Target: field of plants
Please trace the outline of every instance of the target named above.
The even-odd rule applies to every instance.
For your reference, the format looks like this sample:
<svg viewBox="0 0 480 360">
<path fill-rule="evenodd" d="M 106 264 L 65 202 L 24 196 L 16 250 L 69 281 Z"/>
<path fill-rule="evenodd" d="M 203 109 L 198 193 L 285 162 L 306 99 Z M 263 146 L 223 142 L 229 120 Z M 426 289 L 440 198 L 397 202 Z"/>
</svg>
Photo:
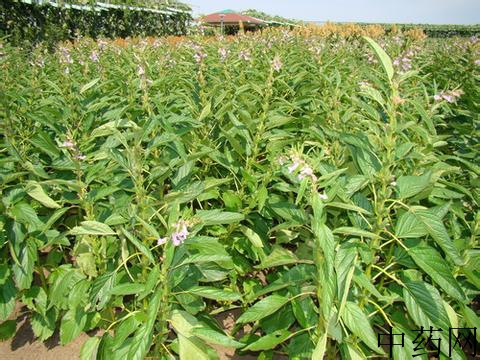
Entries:
<svg viewBox="0 0 480 360">
<path fill-rule="evenodd" d="M 71 43 L 59 43 L 54 53 L 41 46 L 27 49 L 0 43 L 0 339 L 13 337 L 17 325 L 11 314 L 18 302 L 25 307 L 35 336 L 44 342 L 58 330 L 61 344 L 67 344 L 84 331 L 103 329 L 84 344 L 80 359 L 217 359 L 219 349 L 231 349 L 239 356 L 249 355 L 262 359 L 340 359 L 390 358 L 399 359 L 470 359 L 480 335 L 479 303 L 480 285 L 480 148 L 480 43 L 476 38 L 426 39 L 414 32 L 384 36 L 329 36 L 303 29 L 287 32 L 279 29 L 229 38 L 184 37 L 94 41 L 84 38 Z M 234 318 L 228 327 L 218 319 L 227 314 Z"/>
</svg>

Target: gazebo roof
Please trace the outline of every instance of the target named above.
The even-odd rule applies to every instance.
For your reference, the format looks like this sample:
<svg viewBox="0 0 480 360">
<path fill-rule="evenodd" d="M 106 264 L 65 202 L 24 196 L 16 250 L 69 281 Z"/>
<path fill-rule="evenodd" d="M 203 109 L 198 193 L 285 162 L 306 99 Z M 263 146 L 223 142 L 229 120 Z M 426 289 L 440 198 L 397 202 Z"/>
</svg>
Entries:
<svg viewBox="0 0 480 360">
<path fill-rule="evenodd" d="M 210 14 L 197 19 L 201 22 L 215 24 L 225 23 L 225 24 L 229 23 L 233 23 L 238 24 L 240 21 L 246 24 L 259 25 L 267 24 L 264 21 L 250 16 L 244 15 L 237 13 L 229 9 L 227 9 L 222 11 Z M 223 19 L 221 18 L 223 14 Z"/>
</svg>

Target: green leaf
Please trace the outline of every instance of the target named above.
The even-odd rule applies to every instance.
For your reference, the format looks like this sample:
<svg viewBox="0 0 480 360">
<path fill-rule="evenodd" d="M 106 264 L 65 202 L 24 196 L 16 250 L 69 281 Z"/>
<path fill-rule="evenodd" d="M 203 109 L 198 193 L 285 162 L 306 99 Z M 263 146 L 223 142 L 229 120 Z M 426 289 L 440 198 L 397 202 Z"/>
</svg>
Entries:
<svg viewBox="0 0 480 360">
<path fill-rule="evenodd" d="M 83 86 L 82 87 L 79 92 L 81 94 L 82 94 L 97 84 L 100 80 L 100 78 L 96 78 Z"/>
<path fill-rule="evenodd" d="M 443 354 L 449 354 L 449 343 L 448 330 L 446 334 L 444 329 L 449 329 L 451 325 L 441 297 L 438 291 L 430 285 L 423 282 L 416 282 L 408 281 L 403 291 L 403 296 L 408 313 L 417 326 L 427 328 L 431 326 L 437 329 L 443 329 L 443 332 L 436 333 L 436 336 L 441 339 L 440 347 Z M 455 347 L 451 357 L 454 359 L 465 359 L 462 351 Z"/>
<path fill-rule="evenodd" d="M 423 282 L 416 282 L 410 281 L 405 283 L 406 287 L 404 290 L 404 299 L 409 313 L 417 325 L 427 327 L 431 324 L 443 329 L 449 329 L 450 324 L 447 313 L 443 305 L 442 299 L 439 293 L 435 288 L 428 284 Z"/>
<path fill-rule="evenodd" d="M 370 324 L 369 320 L 367 316 L 357 304 L 349 301 L 347 301 L 345 305 L 345 310 L 342 317 L 344 324 L 372 350 L 379 354 L 384 354 L 383 349 L 378 346 L 377 337 L 374 332 Z"/>
<path fill-rule="evenodd" d="M 126 295 L 133 295 L 141 293 L 145 290 L 145 286 L 144 284 L 134 283 L 125 283 L 116 286 L 110 290 L 110 294 L 113 295 L 123 296 Z"/>
<path fill-rule="evenodd" d="M 67 311 L 62 319 L 60 327 L 60 340 L 62 345 L 65 345 L 69 343 L 79 336 L 86 324 L 87 316 L 85 312 L 79 308 L 73 309 Z"/>
<path fill-rule="evenodd" d="M 16 331 L 16 323 L 18 323 L 14 320 L 8 320 L 0 324 L 0 341 L 4 341 L 9 339 L 14 336 L 14 335 Z"/>
<path fill-rule="evenodd" d="M 61 206 L 50 197 L 47 195 L 43 189 L 40 184 L 35 181 L 28 181 L 25 190 L 27 194 L 39 202 L 43 205 L 48 208 L 61 208 Z"/>
<path fill-rule="evenodd" d="M 278 330 L 270 334 L 264 336 L 252 343 L 245 347 L 243 350 L 247 351 L 258 351 L 274 349 L 278 345 L 285 341 L 290 335 L 290 331 L 284 329 L 282 330 Z"/>
<path fill-rule="evenodd" d="M 362 360 L 366 359 L 366 356 L 362 354 L 355 348 L 351 344 L 344 342 L 346 343 L 341 344 L 341 349 L 342 359 L 349 360 Z"/>
<path fill-rule="evenodd" d="M 118 349 L 132 333 L 135 332 L 138 327 L 139 323 L 136 319 L 134 315 L 131 313 L 128 318 L 122 321 L 120 325 L 115 329 L 115 335 L 112 344 L 112 349 Z"/>
<path fill-rule="evenodd" d="M 280 246 L 274 246 L 274 247 L 271 253 L 261 261 L 260 265 L 256 266 L 257 269 L 264 269 L 279 266 L 297 263 L 298 259 L 291 251 Z"/>
<path fill-rule="evenodd" d="M 431 176 L 431 172 L 428 172 L 421 176 L 400 176 L 397 180 L 398 198 L 403 199 L 408 198 L 416 195 L 425 189 L 429 186 Z"/>
<path fill-rule="evenodd" d="M 354 211 L 363 214 L 367 215 L 371 215 L 371 212 L 361 207 L 352 204 L 336 202 L 329 202 L 324 205 L 327 207 L 332 207 L 337 208 Z"/>
<path fill-rule="evenodd" d="M 323 360 L 325 355 L 327 344 L 327 333 L 323 333 L 319 338 L 317 342 L 317 344 L 312 355 L 312 360 Z"/>
<path fill-rule="evenodd" d="M 45 316 L 39 313 L 35 313 L 30 320 L 33 332 L 35 336 L 39 338 L 40 341 L 44 341 L 49 338 L 53 335 L 55 329 L 55 325 L 57 318 L 57 311 L 54 307 L 47 312 Z"/>
<path fill-rule="evenodd" d="M 156 285 L 160 277 L 160 269 L 159 265 L 155 265 L 150 271 L 146 282 L 144 290 L 139 294 L 137 298 L 138 300 L 142 300 L 144 298 L 148 295 L 149 295 Z"/>
<path fill-rule="evenodd" d="M 200 115 L 198 120 L 201 121 L 205 120 L 210 114 L 211 112 L 211 103 L 207 103 L 202 110 L 201 114 Z"/>
<path fill-rule="evenodd" d="M 476 315 L 474 311 L 467 306 L 462 306 L 462 312 L 466 323 L 468 327 L 477 329 L 476 334 L 476 338 L 480 343 L 480 330 L 479 332 L 480 326 L 480 318 Z"/>
<path fill-rule="evenodd" d="M 242 225 L 241 227 L 240 225 L 240 229 L 245 236 L 249 239 L 254 246 L 255 247 L 259 248 L 263 248 L 263 244 L 262 240 L 258 234 L 251 229 L 247 227 Z"/>
<path fill-rule="evenodd" d="M 174 310 L 171 314 L 169 320 L 178 336 L 179 344 L 179 355 L 182 360 L 211 360 L 206 350 L 210 348 L 199 338 L 193 335 L 193 329 L 198 328 L 200 324 L 196 318 L 190 314 L 184 311 Z"/>
<path fill-rule="evenodd" d="M 389 80 L 390 81 L 392 80 L 394 73 L 392 62 L 390 58 L 386 52 L 372 39 L 366 36 L 364 36 L 364 38 L 370 45 L 374 50 L 381 62 L 384 68 L 386 73 Z"/>
<path fill-rule="evenodd" d="M 151 296 L 147 312 L 147 319 L 146 323 L 139 328 L 136 332 L 132 340 L 132 342 L 128 352 L 128 359 L 135 360 L 143 360 L 148 353 L 152 343 L 153 337 L 153 332 L 161 302 L 162 296 L 162 287 L 158 287 L 154 294 Z"/>
<path fill-rule="evenodd" d="M 98 311 L 102 310 L 111 298 L 110 291 L 113 287 L 115 283 L 116 277 L 116 271 L 111 271 L 113 272 L 105 273 L 96 278 L 93 283 L 91 288 L 89 301 L 94 305 Z"/>
<path fill-rule="evenodd" d="M 194 327 L 191 332 L 192 334 L 210 344 L 214 344 L 229 348 L 233 348 L 237 349 L 245 346 L 246 345 L 233 339 L 224 334 L 214 330 L 208 328 L 202 327 Z"/>
<path fill-rule="evenodd" d="M 400 238 L 412 238 L 424 236 L 425 234 L 429 234 L 442 249 L 451 259 L 456 265 L 463 265 L 464 261 L 460 255 L 459 252 L 450 238 L 446 229 L 440 217 L 433 212 L 431 208 L 427 210 L 423 209 L 411 208 L 411 212 L 403 213 L 399 220 L 396 227 L 396 235 Z"/>
<path fill-rule="evenodd" d="M 240 323 L 253 322 L 261 319 L 270 315 L 274 313 L 286 304 L 290 300 L 286 297 L 275 294 L 267 297 L 258 302 L 251 307 L 238 318 L 237 322 Z"/>
<path fill-rule="evenodd" d="M 98 236 L 107 235 L 116 235 L 116 232 L 107 225 L 96 221 L 83 221 L 80 226 L 77 226 L 70 230 L 70 235 L 100 235 Z"/>
<path fill-rule="evenodd" d="M 197 210 L 196 216 L 198 216 L 205 226 L 226 224 L 230 224 L 237 223 L 244 220 L 244 215 L 239 213 L 233 212 L 222 211 L 217 209 L 218 210 Z"/>
<path fill-rule="evenodd" d="M 132 234 L 124 228 L 120 228 L 123 233 L 127 238 L 139 251 L 149 259 L 150 263 L 155 263 L 155 260 L 150 250 L 146 245 L 141 242 Z"/>
<path fill-rule="evenodd" d="M 95 337 L 91 337 L 84 342 L 80 351 L 80 360 L 94 360 L 98 357 L 96 357 L 98 346 L 100 342 L 100 338 L 96 336 Z"/>
<path fill-rule="evenodd" d="M 60 154 L 60 152 L 58 148 L 55 143 L 51 140 L 50 136 L 45 132 L 41 131 L 38 131 L 30 140 L 30 142 L 36 147 L 48 155 L 53 159 L 57 158 Z"/>
<path fill-rule="evenodd" d="M 380 236 L 379 235 L 360 229 L 353 227 L 338 227 L 340 228 L 336 228 L 333 232 L 335 234 L 340 234 L 356 236 L 362 237 L 373 238 L 377 238 Z"/>
<path fill-rule="evenodd" d="M 418 245 L 409 249 L 408 252 L 418 266 L 429 276 L 448 294 L 455 299 L 461 302 L 465 302 L 466 300 L 465 294 L 455 278 L 453 277 L 452 272 L 448 264 L 434 248 L 426 245 Z"/>
<path fill-rule="evenodd" d="M 413 359 L 426 360 L 429 358 L 425 354 L 420 356 L 420 351 L 415 351 L 416 344 L 413 343 L 415 339 L 416 335 L 411 331 L 397 324 L 395 324 L 392 329 L 393 339 L 394 344 L 401 344 L 401 336 L 396 334 L 404 334 L 404 346 L 393 346 L 392 349 L 393 360 L 409 360 Z"/>
<path fill-rule="evenodd" d="M 236 301 L 242 299 L 240 294 L 230 290 L 222 290 L 214 287 L 206 286 L 195 286 L 185 291 L 191 294 L 197 295 L 202 297 L 218 301 Z"/>
<path fill-rule="evenodd" d="M 12 267 L 13 272 L 15 281 L 19 290 L 29 289 L 33 279 L 34 266 L 37 259 L 37 250 L 35 242 L 31 240 L 28 240 L 21 249 L 18 255 L 19 264 L 15 263 Z"/>
</svg>

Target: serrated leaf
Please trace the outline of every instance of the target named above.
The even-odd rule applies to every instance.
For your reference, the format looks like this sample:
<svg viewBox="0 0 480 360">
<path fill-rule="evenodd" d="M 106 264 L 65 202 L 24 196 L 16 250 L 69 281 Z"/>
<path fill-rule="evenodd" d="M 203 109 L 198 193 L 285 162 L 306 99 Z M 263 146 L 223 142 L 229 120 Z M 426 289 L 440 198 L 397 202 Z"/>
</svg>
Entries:
<svg viewBox="0 0 480 360">
<path fill-rule="evenodd" d="M 323 333 L 322 336 L 320 336 L 318 340 L 315 348 L 312 355 L 312 360 L 323 360 L 325 355 L 327 344 L 327 333 Z"/>
<path fill-rule="evenodd" d="M 100 78 L 96 78 L 83 86 L 82 87 L 79 92 L 81 94 L 82 94 L 88 90 L 96 85 L 100 80 Z"/>
<path fill-rule="evenodd" d="M 233 348 L 237 349 L 245 346 L 245 344 L 234 340 L 226 335 L 214 330 L 208 328 L 202 327 L 194 327 L 191 332 L 195 336 L 201 339 L 210 344 L 214 344 L 229 348 Z"/>
<path fill-rule="evenodd" d="M 34 265 L 37 259 L 37 250 L 36 245 L 34 241 L 27 241 L 27 243 L 22 247 L 18 256 L 19 263 L 13 264 L 12 268 L 16 285 L 19 290 L 22 290 L 30 288 L 33 278 Z"/>
<path fill-rule="evenodd" d="M 350 301 L 346 301 L 345 308 L 342 318 L 343 321 L 350 331 L 362 340 L 370 349 L 379 354 L 384 354 L 383 349 L 378 346 L 377 337 L 374 332 L 370 324 L 369 320 L 367 316 L 357 304 Z"/>
<path fill-rule="evenodd" d="M 240 229 L 245 236 L 249 239 L 254 246 L 255 247 L 259 248 L 263 248 L 263 244 L 262 240 L 258 234 L 251 229 L 246 226 L 242 226 L 244 225 L 240 226 Z"/>
<path fill-rule="evenodd" d="M 299 259 L 290 251 L 280 246 L 275 246 L 270 254 L 261 261 L 260 265 L 256 266 L 257 269 L 264 269 L 279 266 L 298 263 Z"/>
<path fill-rule="evenodd" d="M 422 191 L 429 186 L 431 176 L 431 172 L 428 172 L 421 176 L 400 176 L 397 180 L 398 197 L 402 199 L 408 198 L 416 195 Z"/>
<path fill-rule="evenodd" d="M 100 343 L 100 338 L 96 336 L 88 339 L 84 342 L 80 351 L 80 360 L 94 360 L 96 359 L 96 355 L 99 343 Z"/>
<path fill-rule="evenodd" d="M 116 286 L 110 290 L 110 294 L 113 295 L 123 296 L 126 295 L 133 295 L 142 293 L 145 289 L 145 285 L 144 284 L 134 283 L 124 283 L 126 284 L 121 284 Z"/>
<path fill-rule="evenodd" d="M 103 223 L 95 221 L 83 221 L 80 226 L 77 226 L 70 230 L 70 235 L 96 235 L 101 236 L 112 235 L 116 235 L 116 232 L 109 226 Z"/>
<path fill-rule="evenodd" d="M 426 283 L 409 281 L 405 283 L 404 296 L 408 310 L 416 324 L 423 323 L 419 326 L 431 326 L 425 322 L 423 317 L 426 317 L 431 324 L 443 329 L 448 329 L 450 325 L 447 313 L 443 306 L 442 299 L 438 291 L 432 286 Z"/>
<path fill-rule="evenodd" d="M 243 323 L 256 321 L 268 316 L 274 313 L 286 304 L 289 300 L 288 298 L 277 294 L 275 294 L 267 297 L 256 303 L 240 316 L 237 321 L 239 323 Z"/>
<path fill-rule="evenodd" d="M 468 327 L 477 329 L 476 334 L 476 339 L 479 343 L 480 341 L 480 330 L 479 332 L 480 326 L 480 319 L 476 313 L 471 309 L 467 306 L 463 306 L 462 308 L 462 312 L 464 316 L 465 321 Z"/>
<path fill-rule="evenodd" d="M 278 345 L 285 341 L 290 335 L 290 332 L 287 330 L 278 330 L 266 335 L 245 347 L 243 350 L 247 351 L 258 351 L 274 349 Z"/>
<path fill-rule="evenodd" d="M 31 325 L 33 331 L 35 335 L 40 341 L 44 341 L 52 336 L 54 332 L 55 328 L 55 324 L 57 317 L 57 312 L 55 308 L 53 308 L 46 312 L 48 313 L 44 316 L 38 313 L 35 313 L 30 320 Z"/>
<path fill-rule="evenodd" d="M 14 320 L 8 320 L 0 324 L 0 341 L 4 341 L 9 339 L 14 336 L 14 335 L 16 331 L 16 323 L 18 323 Z"/>
<path fill-rule="evenodd" d="M 199 217 L 203 224 L 207 226 L 214 225 L 230 224 L 237 223 L 244 220 L 244 215 L 239 213 L 234 212 L 230 212 L 218 210 L 198 210 L 195 215 Z"/>
<path fill-rule="evenodd" d="M 418 266 L 429 276 L 448 294 L 455 299 L 461 302 L 465 302 L 466 298 L 462 289 L 452 274 L 453 271 L 448 264 L 435 249 L 426 245 L 418 245 L 409 249 L 408 252 Z"/>
<path fill-rule="evenodd" d="M 218 301 L 236 301 L 242 299 L 240 294 L 230 290 L 224 290 L 209 286 L 196 286 L 189 288 L 186 292 L 206 298 Z"/>
<path fill-rule="evenodd" d="M 379 235 L 354 227 L 340 227 L 333 230 L 334 235 L 335 234 L 340 234 L 356 236 L 362 237 L 373 238 L 377 238 L 380 236 Z"/>
<path fill-rule="evenodd" d="M 73 309 L 67 311 L 63 317 L 61 322 L 60 329 L 60 340 L 62 345 L 65 345 L 69 343 L 79 336 L 83 329 L 86 323 L 87 317 L 85 312 L 79 308 Z"/>
<path fill-rule="evenodd" d="M 49 196 L 47 194 L 44 190 L 40 184 L 35 181 L 28 181 L 25 189 L 26 193 L 34 199 L 41 203 L 43 205 L 48 208 L 52 208 L 56 209 L 62 207 Z"/>
<path fill-rule="evenodd" d="M 150 262 L 151 263 L 155 263 L 155 260 L 150 250 L 145 244 L 140 241 L 132 234 L 124 228 L 120 228 L 123 233 L 127 238 L 141 253 L 147 257 Z"/>
<path fill-rule="evenodd" d="M 412 238 L 424 236 L 425 234 L 429 234 L 434 240 L 451 259 L 456 265 L 463 265 L 464 261 L 452 241 L 440 217 L 433 212 L 432 209 L 411 209 L 412 211 L 405 213 L 400 217 L 396 227 L 396 235 L 400 238 Z"/>
</svg>

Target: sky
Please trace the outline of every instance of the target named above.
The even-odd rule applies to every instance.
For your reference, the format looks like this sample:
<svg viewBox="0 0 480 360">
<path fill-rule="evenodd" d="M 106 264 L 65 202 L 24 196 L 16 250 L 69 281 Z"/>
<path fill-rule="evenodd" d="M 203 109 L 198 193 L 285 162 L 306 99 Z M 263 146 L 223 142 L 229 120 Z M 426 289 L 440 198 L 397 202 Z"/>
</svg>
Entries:
<svg viewBox="0 0 480 360">
<path fill-rule="evenodd" d="M 240 11 L 253 8 L 274 15 L 279 15 L 284 17 L 308 21 L 360 22 L 399 23 L 457 24 L 480 24 L 480 0 L 293 0 L 183 0 L 191 6 L 195 15 L 212 13 L 226 9 Z"/>
</svg>

